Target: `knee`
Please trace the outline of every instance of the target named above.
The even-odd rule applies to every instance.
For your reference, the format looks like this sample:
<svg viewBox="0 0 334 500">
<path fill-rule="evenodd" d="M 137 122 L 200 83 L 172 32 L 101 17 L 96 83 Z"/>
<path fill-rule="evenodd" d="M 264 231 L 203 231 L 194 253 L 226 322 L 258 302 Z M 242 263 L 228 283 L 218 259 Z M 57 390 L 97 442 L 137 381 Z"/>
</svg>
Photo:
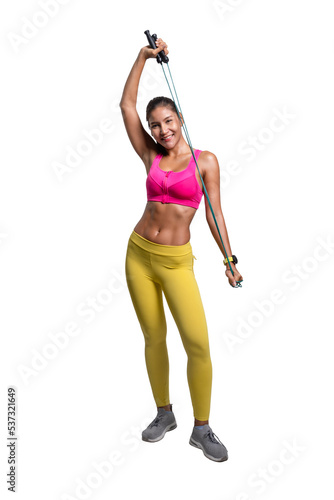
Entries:
<svg viewBox="0 0 334 500">
<path fill-rule="evenodd" d="M 157 348 L 162 347 L 160 346 L 166 345 L 166 338 L 167 330 L 168 329 L 164 328 L 159 327 L 161 328 L 147 328 L 143 329 L 146 347 Z"/>
<path fill-rule="evenodd" d="M 210 359 L 210 349 L 208 339 L 201 339 L 203 340 L 192 341 L 187 345 L 186 351 L 188 355 L 188 357 L 197 358 L 202 360 L 206 360 Z"/>
</svg>

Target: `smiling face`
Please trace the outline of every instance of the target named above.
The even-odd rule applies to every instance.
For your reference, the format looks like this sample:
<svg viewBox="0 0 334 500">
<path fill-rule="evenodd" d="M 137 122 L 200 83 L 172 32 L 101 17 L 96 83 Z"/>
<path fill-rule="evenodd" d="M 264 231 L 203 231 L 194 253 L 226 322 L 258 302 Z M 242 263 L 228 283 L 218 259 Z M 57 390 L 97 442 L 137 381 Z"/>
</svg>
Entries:
<svg viewBox="0 0 334 500">
<path fill-rule="evenodd" d="M 148 122 L 151 132 L 153 138 L 166 149 L 171 149 L 175 146 L 182 136 L 181 123 L 177 114 L 168 107 L 164 106 L 160 106 L 151 111 Z"/>
</svg>

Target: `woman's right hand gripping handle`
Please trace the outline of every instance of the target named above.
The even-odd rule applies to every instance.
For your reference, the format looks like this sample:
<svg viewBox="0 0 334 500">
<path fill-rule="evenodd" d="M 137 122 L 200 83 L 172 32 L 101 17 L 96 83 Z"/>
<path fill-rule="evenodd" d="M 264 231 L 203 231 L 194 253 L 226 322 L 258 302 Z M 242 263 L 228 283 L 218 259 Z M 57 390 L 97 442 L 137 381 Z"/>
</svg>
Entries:
<svg viewBox="0 0 334 500">
<path fill-rule="evenodd" d="M 157 49 L 152 49 L 149 45 L 141 48 L 135 61 L 130 72 L 126 82 L 124 88 L 120 104 L 121 107 L 135 107 L 136 105 L 138 88 L 141 75 L 145 65 L 147 59 L 156 57 L 160 51 L 164 50 L 166 55 L 169 53 L 167 48 L 167 44 L 160 38 L 156 40 Z"/>
<path fill-rule="evenodd" d="M 141 52 L 145 59 L 153 58 L 157 56 L 158 53 L 163 50 L 166 55 L 169 53 L 167 44 L 160 38 L 158 38 L 155 42 L 157 46 L 157 48 L 156 49 L 152 49 L 149 45 L 143 47 L 140 52 Z"/>
</svg>

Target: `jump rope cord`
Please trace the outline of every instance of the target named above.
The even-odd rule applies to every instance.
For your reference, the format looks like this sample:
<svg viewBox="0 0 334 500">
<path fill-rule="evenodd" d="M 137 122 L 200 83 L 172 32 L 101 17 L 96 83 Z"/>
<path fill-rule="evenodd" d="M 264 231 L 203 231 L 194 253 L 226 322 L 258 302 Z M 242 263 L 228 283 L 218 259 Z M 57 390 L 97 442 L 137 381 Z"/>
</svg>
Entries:
<svg viewBox="0 0 334 500">
<path fill-rule="evenodd" d="M 175 101 L 174 96 L 167 77 L 167 76 L 162 63 L 161 66 L 168 86 L 173 100 L 177 111 L 178 116 L 182 124 L 181 116 L 179 112 L 178 107 L 179 106 L 180 111 L 183 117 L 184 128 L 186 137 L 199 173 L 203 186 L 205 194 L 209 204 L 215 223 L 225 254 L 226 258 L 228 257 L 222 238 L 215 216 L 204 182 L 199 169 L 190 138 L 185 121 L 184 117 L 178 97 L 168 62 L 167 61 L 167 66 L 176 97 L 178 106 Z M 233 271 L 229 259 L 228 262 L 232 276 L 235 276 Z M 236 287 L 242 287 L 241 282 L 236 281 Z"/>
</svg>

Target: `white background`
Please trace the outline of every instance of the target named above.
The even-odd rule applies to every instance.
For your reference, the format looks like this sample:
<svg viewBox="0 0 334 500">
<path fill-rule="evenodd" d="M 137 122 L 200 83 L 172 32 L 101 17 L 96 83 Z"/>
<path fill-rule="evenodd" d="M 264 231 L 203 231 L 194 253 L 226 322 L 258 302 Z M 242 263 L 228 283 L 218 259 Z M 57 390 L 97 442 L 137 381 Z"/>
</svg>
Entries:
<svg viewBox="0 0 334 500">
<path fill-rule="evenodd" d="M 180 498 L 230 500 L 301 498 L 329 498 L 333 493 L 331 470 L 333 440 L 332 367 L 333 239 L 333 15 L 331 1 L 252 0 L 148 2 L 131 0 L 120 2 L 77 0 L 54 2 L 16 0 L 1 3 L 1 143 L 0 226 L 1 384 L 1 495 L 7 493 L 7 387 L 14 386 L 17 391 L 17 499 L 80 499 Z M 229 461 L 217 464 L 189 445 L 193 415 L 186 375 L 186 354 L 166 302 L 171 396 L 178 427 L 155 445 L 141 441 L 141 432 L 157 414 L 144 362 L 144 339 L 123 277 L 127 239 L 146 207 L 145 167 L 130 145 L 118 106 L 126 78 L 141 47 L 146 44 L 146 28 L 168 42 L 171 69 L 193 147 L 214 152 L 220 163 L 222 205 L 233 253 L 237 254 L 244 283 L 241 289 L 231 289 L 224 273 L 223 257 L 206 223 L 203 199 L 191 227 L 191 242 L 195 259 L 194 269 L 207 316 L 213 365 L 213 382 L 210 425 L 229 451 Z M 153 96 L 170 94 L 161 69 L 152 58 L 145 67 L 138 97 L 138 110 L 146 128 L 145 106 Z M 108 120 L 111 125 L 100 141 L 79 157 L 78 164 L 59 176 L 55 164 L 66 164 L 67 151 L 78 148 L 89 132 Z M 244 146 L 256 137 L 258 147 L 251 156 Z M 284 122 L 273 119 L 277 112 L 288 116 Z M 89 302 L 95 299 L 99 310 L 94 312 Z M 104 463 L 105 477 L 96 470 Z M 274 122 L 281 130 L 269 130 Z M 231 175 L 232 162 L 238 170 Z"/>
</svg>

